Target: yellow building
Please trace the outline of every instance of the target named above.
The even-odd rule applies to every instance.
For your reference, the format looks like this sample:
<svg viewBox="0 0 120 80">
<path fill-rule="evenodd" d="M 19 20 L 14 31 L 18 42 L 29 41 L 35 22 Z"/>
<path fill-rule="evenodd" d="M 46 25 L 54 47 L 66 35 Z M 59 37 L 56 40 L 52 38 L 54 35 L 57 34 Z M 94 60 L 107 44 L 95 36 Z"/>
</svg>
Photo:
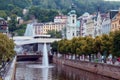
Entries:
<svg viewBox="0 0 120 80">
<path fill-rule="evenodd" d="M 53 30 L 57 31 L 61 31 L 65 26 L 65 23 L 58 23 L 51 22 L 47 23 L 34 23 L 33 25 L 35 32 L 36 35 L 43 35 L 48 33 L 46 32 Z"/>
<path fill-rule="evenodd" d="M 111 23 L 111 31 L 113 31 L 120 30 L 120 11 L 119 11 L 112 20 Z"/>
<path fill-rule="evenodd" d="M 46 33 L 50 30 L 60 31 L 65 27 L 65 23 L 55 23 L 51 22 L 49 23 L 45 23 L 43 27 L 43 34 L 48 34 Z"/>
</svg>

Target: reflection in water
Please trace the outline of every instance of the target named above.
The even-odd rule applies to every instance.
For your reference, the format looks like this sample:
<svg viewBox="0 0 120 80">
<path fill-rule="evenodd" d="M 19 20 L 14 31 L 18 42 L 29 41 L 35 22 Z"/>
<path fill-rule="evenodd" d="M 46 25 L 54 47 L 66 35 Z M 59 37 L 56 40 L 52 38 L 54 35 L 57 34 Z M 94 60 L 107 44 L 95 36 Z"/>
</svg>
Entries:
<svg viewBox="0 0 120 80">
<path fill-rule="evenodd" d="M 48 68 L 42 68 L 42 75 L 43 79 L 41 80 L 48 80 L 49 79 L 48 72 Z"/>
<path fill-rule="evenodd" d="M 29 67 L 26 65 L 31 65 L 34 63 L 28 62 L 29 63 L 24 62 L 22 63 L 17 63 L 16 75 L 16 79 L 14 80 L 116 80 L 114 79 L 113 79 L 99 75 L 85 71 L 73 68 L 72 67 L 56 65 L 56 67 L 52 68 L 35 68 Z"/>
</svg>

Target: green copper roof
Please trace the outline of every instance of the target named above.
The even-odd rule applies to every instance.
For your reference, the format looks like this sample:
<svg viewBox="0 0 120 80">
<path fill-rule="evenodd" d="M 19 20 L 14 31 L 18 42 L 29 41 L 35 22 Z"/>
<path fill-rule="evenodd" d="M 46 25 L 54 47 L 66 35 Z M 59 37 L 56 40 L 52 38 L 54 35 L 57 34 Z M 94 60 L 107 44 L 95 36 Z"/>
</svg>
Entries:
<svg viewBox="0 0 120 80">
<path fill-rule="evenodd" d="M 72 14 L 76 14 L 76 11 L 75 10 L 71 10 L 70 13 Z"/>
</svg>

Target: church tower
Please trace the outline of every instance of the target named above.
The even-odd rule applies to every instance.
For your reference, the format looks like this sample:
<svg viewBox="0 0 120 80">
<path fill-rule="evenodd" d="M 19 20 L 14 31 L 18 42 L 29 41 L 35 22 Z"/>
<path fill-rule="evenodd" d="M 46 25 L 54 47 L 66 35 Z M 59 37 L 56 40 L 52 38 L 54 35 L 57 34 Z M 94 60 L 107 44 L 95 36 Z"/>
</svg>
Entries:
<svg viewBox="0 0 120 80">
<path fill-rule="evenodd" d="M 77 36 L 77 18 L 76 11 L 74 9 L 74 5 L 72 5 L 72 9 L 71 10 L 68 14 L 67 18 L 66 31 L 66 38 L 70 40 L 71 38 L 72 40 L 72 38 Z"/>
</svg>

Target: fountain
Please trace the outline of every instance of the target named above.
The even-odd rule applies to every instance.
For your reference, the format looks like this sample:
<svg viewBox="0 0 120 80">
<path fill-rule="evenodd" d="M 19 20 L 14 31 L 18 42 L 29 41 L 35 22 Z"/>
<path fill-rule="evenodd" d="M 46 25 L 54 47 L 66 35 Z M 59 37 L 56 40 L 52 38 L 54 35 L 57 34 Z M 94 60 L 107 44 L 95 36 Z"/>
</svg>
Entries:
<svg viewBox="0 0 120 80">
<path fill-rule="evenodd" d="M 54 66 L 49 65 L 48 56 L 48 52 L 47 54 L 48 50 L 47 52 L 47 45 L 45 41 L 43 47 L 43 51 L 42 64 L 41 65 L 39 64 L 27 65 L 28 67 L 33 68 L 53 68 Z"/>
<path fill-rule="evenodd" d="M 44 67 L 48 67 L 49 66 L 48 63 L 48 56 L 46 43 L 44 43 L 43 49 L 43 53 L 42 64 Z"/>
</svg>

